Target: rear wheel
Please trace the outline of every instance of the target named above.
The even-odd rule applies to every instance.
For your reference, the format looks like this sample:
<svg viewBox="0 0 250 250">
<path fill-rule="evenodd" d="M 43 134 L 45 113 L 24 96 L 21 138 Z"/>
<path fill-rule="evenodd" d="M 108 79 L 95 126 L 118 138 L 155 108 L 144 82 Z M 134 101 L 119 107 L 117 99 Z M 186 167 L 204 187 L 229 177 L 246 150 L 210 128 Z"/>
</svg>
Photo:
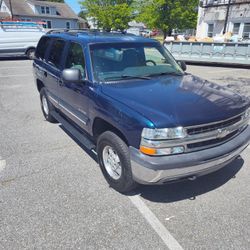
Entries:
<svg viewBox="0 0 250 250">
<path fill-rule="evenodd" d="M 46 120 L 52 123 L 56 123 L 57 122 L 53 116 L 52 117 L 51 112 L 54 108 L 51 103 L 50 103 L 46 94 L 45 88 L 42 88 L 40 92 L 41 108 L 44 116 Z"/>
<path fill-rule="evenodd" d="M 33 60 L 35 56 L 35 48 L 33 48 L 29 49 L 26 53 L 27 57 L 31 60 Z"/>
<path fill-rule="evenodd" d="M 133 179 L 132 174 L 130 158 L 128 147 L 122 139 L 114 133 L 110 131 L 102 133 L 98 139 L 97 146 L 97 150 L 99 162 L 102 171 L 105 178 L 111 187 L 119 192 L 123 193 L 128 192 L 132 190 L 136 187 L 136 183 Z"/>
</svg>

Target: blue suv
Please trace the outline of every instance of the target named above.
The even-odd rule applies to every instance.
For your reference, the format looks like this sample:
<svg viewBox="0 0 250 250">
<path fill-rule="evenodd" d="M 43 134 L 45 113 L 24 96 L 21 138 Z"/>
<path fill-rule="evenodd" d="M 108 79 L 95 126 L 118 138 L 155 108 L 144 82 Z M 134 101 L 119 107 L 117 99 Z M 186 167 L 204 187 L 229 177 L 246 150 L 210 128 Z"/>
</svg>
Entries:
<svg viewBox="0 0 250 250">
<path fill-rule="evenodd" d="M 76 30 L 62 32 L 54 31 L 42 37 L 37 48 L 33 65 L 36 85 L 40 95 L 42 110 L 47 121 L 61 123 L 65 128 L 70 133 L 89 149 L 97 154 L 101 169 L 108 183 L 116 190 L 120 192 L 126 192 L 134 189 L 137 183 L 146 184 L 162 184 L 172 180 L 187 179 L 192 180 L 200 176 L 220 169 L 236 158 L 249 145 L 250 135 L 250 129 L 248 125 L 250 114 L 250 100 L 228 89 L 186 73 L 184 63 L 175 61 L 172 55 L 158 42 L 154 40 L 126 34 L 117 34 Z"/>
</svg>

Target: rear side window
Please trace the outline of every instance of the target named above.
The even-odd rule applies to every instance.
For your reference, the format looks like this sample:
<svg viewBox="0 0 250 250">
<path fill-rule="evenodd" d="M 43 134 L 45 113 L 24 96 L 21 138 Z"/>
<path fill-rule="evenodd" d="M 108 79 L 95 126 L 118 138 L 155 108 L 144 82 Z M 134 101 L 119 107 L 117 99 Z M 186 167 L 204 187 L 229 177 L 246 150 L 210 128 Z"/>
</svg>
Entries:
<svg viewBox="0 0 250 250">
<path fill-rule="evenodd" d="M 57 68 L 59 68 L 63 52 L 65 44 L 65 41 L 61 40 L 55 40 L 52 45 L 51 48 L 49 57 L 48 62 Z"/>
<path fill-rule="evenodd" d="M 36 58 L 41 59 L 43 60 L 45 57 L 46 51 L 49 46 L 50 40 L 50 38 L 46 37 L 42 37 L 39 42 L 36 50 Z"/>
<path fill-rule="evenodd" d="M 80 44 L 72 42 L 70 45 L 67 58 L 65 68 L 75 68 L 80 69 L 81 72 L 83 77 L 85 77 L 85 61 L 84 57 L 83 50 Z"/>
</svg>

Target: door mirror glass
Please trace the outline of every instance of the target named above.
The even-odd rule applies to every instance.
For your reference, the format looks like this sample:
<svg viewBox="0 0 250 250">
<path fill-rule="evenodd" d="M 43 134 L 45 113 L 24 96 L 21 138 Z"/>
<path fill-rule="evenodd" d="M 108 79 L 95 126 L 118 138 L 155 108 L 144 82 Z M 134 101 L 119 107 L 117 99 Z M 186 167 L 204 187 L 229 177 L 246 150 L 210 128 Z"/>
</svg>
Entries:
<svg viewBox="0 0 250 250">
<path fill-rule="evenodd" d="M 186 63 L 183 61 L 178 61 L 178 63 L 184 72 L 185 70 L 186 72 L 187 68 Z"/>
<path fill-rule="evenodd" d="M 72 69 L 67 69 L 63 70 L 62 75 L 63 80 L 67 82 L 71 82 L 80 83 L 82 80 L 82 74 L 80 70 L 81 69 L 74 68 Z"/>
</svg>

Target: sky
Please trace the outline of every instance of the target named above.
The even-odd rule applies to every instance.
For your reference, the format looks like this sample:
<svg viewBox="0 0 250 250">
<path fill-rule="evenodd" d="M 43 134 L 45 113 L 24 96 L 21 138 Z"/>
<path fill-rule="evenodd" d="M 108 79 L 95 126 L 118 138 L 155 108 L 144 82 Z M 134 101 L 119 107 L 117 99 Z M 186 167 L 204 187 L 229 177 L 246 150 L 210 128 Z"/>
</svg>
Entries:
<svg viewBox="0 0 250 250">
<path fill-rule="evenodd" d="M 76 14 L 78 14 L 80 11 L 80 6 L 79 2 L 78 4 L 79 0 L 65 0 L 66 3 L 73 9 Z"/>
</svg>

